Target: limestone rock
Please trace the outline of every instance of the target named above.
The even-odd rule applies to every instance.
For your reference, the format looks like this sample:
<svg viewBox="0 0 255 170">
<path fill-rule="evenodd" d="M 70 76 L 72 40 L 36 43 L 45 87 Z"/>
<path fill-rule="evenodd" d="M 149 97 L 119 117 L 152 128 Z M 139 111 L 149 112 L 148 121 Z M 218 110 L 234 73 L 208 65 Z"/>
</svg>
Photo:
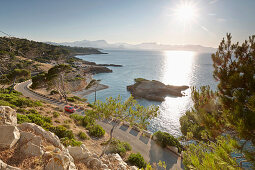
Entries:
<svg viewBox="0 0 255 170">
<path fill-rule="evenodd" d="M 20 150 L 22 154 L 23 152 L 24 156 L 25 157 L 30 157 L 43 155 L 44 151 L 43 151 L 41 146 L 36 145 L 30 141 L 31 142 L 29 142 L 24 145 L 22 145 L 21 150 Z"/>
<path fill-rule="evenodd" d="M 73 159 L 69 153 L 65 151 L 61 151 L 61 153 L 57 154 L 53 154 L 53 158 L 51 158 L 45 168 L 45 170 L 54 170 L 52 169 L 57 170 L 76 170 L 76 167 L 74 163 Z"/>
<path fill-rule="evenodd" d="M 135 166 L 131 166 L 130 169 L 131 170 L 137 170 L 139 169 Z"/>
<path fill-rule="evenodd" d="M 0 106 L 0 125 L 17 125 L 17 115 L 15 110 L 8 106 Z"/>
<path fill-rule="evenodd" d="M 79 161 L 87 158 L 90 156 L 90 153 L 86 148 L 84 144 L 82 146 L 78 146 L 72 147 L 70 146 L 67 148 L 71 156 L 73 157 L 75 161 Z"/>
<path fill-rule="evenodd" d="M 33 131 L 36 135 L 40 135 L 41 136 L 45 139 L 50 143 L 56 147 L 60 148 L 62 150 L 65 148 L 61 143 L 59 139 L 55 134 L 48 131 L 46 131 L 41 127 L 33 123 L 25 123 L 18 125 L 18 127 L 19 129 L 24 131 L 26 130 Z"/>
<path fill-rule="evenodd" d="M 20 168 L 14 167 L 9 165 L 5 163 L 1 160 L 0 161 L 0 170 L 20 170 Z"/>
<path fill-rule="evenodd" d="M 4 126 L 0 126 L 0 148 L 5 149 L 11 148 L 11 147 L 15 145 L 20 138 L 20 133 L 16 126 L 8 125 L 2 125 Z"/>
</svg>

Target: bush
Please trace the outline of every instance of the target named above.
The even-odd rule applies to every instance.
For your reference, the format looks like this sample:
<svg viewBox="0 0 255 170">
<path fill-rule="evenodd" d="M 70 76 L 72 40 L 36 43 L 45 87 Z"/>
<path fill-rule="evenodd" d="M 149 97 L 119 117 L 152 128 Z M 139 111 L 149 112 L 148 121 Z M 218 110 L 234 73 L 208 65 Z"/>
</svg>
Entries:
<svg viewBox="0 0 255 170">
<path fill-rule="evenodd" d="M 110 153 L 118 153 L 119 155 L 123 157 L 126 153 L 127 151 L 131 151 L 132 149 L 132 147 L 126 142 L 121 142 L 120 140 L 113 138 L 110 145 L 109 150 Z M 106 145 L 108 143 L 107 141 Z"/>
<path fill-rule="evenodd" d="M 178 152 L 181 152 L 183 150 L 183 146 L 180 144 L 178 140 L 168 133 L 166 132 L 156 131 L 158 132 L 156 132 L 152 135 L 156 137 L 156 141 L 158 141 L 163 147 L 170 146 L 176 146 L 178 148 Z"/>
<path fill-rule="evenodd" d="M 143 81 L 149 81 L 143 78 L 136 78 L 133 80 L 137 83 L 139 83 Z"/>
<path fill-rule="evenodd" d="M 59 92 L 55 90 L 52 90 L 50 93 L 50 95 L 59 94 Z"/>
<path fill-rule="evenodd" d="M 93 108 L 95 106 L 92 104 L 88 103 L 87 106 Z"/>
<path fill-rule="evenodd" d="M 72 131 L 67 129 L 67 128 L 62 125 L 58 125 L 60 126 L 52 127 L 51 126 L 50 131 L 54 133 L 60 138 L 66 138 L 73 139 L 74 137 L 74 135 Z"/>
<path fill-rule="evenodd" d="M 0 106 L 9 106 L 15 109 L 17 107 L 15 105 L 11 104 L 8 102 L 4 100 L 0 100 Z"/>
<path fill-rule="evenodd" d="M 32 122 L 26 115 L 18 114 L 17 115 L 17 123 L 20 124 L 27 122 L 27 123 L 31 123 Z"/>
<path fill-rule="evenodd" d="M 34 109 L 29 109 L 28 112 L 32 114 L 38 114 L 38 111 Z"/>
<path fill-rule="evenodd" d="M 105 130 L 99 125 L 91 125 L 87 128 L 89 131 L 89 135 L 90 135 L 94 137 L 100 137 L 104 136 L 105 132 Z"/>
<path fill-rule="evenodd" d="M 14 91 L 10 94 L 9 94 L 7 90 L 3 90 L 5 91 L 1 91 L 0 96 L 0 104 L 3 105 L 10 106 L 14 108 L 16 107 L 14 106 L 19 107 L 27 107 L 42 106 L 41 102 L 37 101 L 34 101 L 23 97 L 22 98 L 20 94 Z"/>
<path fill-rule="evenodd" d="M 87 116 L 83 116 L 78 114 L 74 114 L 70 115 L 70 117 L 71 118 L 76 121 L 77 124 L 80 125 L 84 126 L 86 128 L 91 125 L 94 125 L 95 124 L 95 120 L 93 118 L 86 115 Z"/>
<path fill-rule="evenodd" d="M 56 118 L 60 116 L 60 113 L 55 111 L 53 113 L 53 117 Z"/>
<path fill-rule="evenodd" d="M 85 140 L 90 138 L 85 134 L 87 133 L 85 133 L 81 131 L 80 131 L 78 135 L 80 139 Z"/>
<path fill-rule="evenodd" d="M 128 162 L 132 165 L 134 165 L 138 167 L 139 168 L 144 168 L 146 167 L 146 163 L 144 159 L 140 153 L 136 153 L 135 155 L 135 153 L 131 153 L 128 158 Z"/>
<path fill-rule="evenodd" d="M 92 118 L 88 116 L 84 116 L 82 120 L 82 126 L 84 126 L 86 128 L 91 125 L 94 125 L 95 124 L 95 120 Z"/>
<path fill-rule="evenodd" d="M 67 101 L 70 102 L 75 102 L 75 99 L 72 97 L 67 97 Z"/>
<path fill-rule="evenodd" d="M 51 118 L 50 117 L 46 117 L 38 114 L 29 114 L 25 115 L 17 114 L 17 120 L 19 124 L 26 122 L 30 123 L 34 123 L 42 127 L 47 130 L 49 130 L 52 126 Z"/>
<path fill-rule="evenodd" d="M 63 138 L 60 139 L 60 140 L 63 145 L 67 147 L 68 146 L 79 146 L 83 143 L 81 142 L 76 140 L 72 138 L 73 139 L 70 139 L 67 137 Z"/>
<path fill-rule="evenodd" d="M 25 114 L 29 112 L 25 109 L 23 108 L 19 108 L 15 111 L 18 113 Z"/>
</svg>

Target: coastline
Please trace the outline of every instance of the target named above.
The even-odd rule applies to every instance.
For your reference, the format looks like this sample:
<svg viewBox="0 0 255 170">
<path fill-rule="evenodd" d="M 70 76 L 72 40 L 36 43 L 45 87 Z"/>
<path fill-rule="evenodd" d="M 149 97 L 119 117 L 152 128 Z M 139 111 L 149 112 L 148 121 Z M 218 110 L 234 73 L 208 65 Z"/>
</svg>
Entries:
<svg viewBox="0 0 255 170">
<path fill-rule="evenodd" d="M 83 97 L 92 93 L 95 92 L 95 87 L 97 92 L 98 91 L 103 90 L 109 88 L 109 86 L 103 84 L 99 84 L 97 87 L 97 88 L 94 86 L 93 86 L 88 89 L 84 89 L 80 91 L 74 92 L 72 92 L 72 94 L 79 97 Z"/>
</svg>

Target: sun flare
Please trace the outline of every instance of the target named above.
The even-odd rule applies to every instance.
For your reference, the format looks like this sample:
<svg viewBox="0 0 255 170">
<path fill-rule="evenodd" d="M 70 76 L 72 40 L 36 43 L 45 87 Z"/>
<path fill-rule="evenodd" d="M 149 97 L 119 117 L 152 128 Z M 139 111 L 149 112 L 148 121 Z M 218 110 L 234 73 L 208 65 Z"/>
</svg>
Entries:
<svg viewBox="0 0 255 170">
<path fill-rule="evenodd" d="M 178 5 L 174 11 L 174 15 L 175 15 L 177 20 L 184 23 L 185 24 L 189 23 L 195 20 L 198 14 L 196 13 L 198 12 L 196 7 L 195 4 L 192 3 L 182 2 L 179 6 Z"/>
</svg>

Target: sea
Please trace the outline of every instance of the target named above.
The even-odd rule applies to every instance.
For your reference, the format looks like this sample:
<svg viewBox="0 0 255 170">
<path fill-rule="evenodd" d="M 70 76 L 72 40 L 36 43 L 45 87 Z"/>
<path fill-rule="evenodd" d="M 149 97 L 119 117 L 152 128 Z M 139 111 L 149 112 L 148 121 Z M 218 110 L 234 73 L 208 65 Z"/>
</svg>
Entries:
<svg viewBox="0 0 255 170">
<path fill-rule="evenodd" d="M 169 85 L 188 85 L 190 88 L 184 91 L 185 96 L 181 97 L 167 96 L 163 102 L 156 102 L 143 99 L 137 99 L 138 103 L 144 106 L 157 105 L 159 106 L 159 115 L 151 121 L 148 130 L 154 132 L 159 130 L 167 132 L 176 137 L 181 136 L 180 125 L 179 119 L 186 111 L 190 110 L 193 104 L 191 97 L 191 87 L 199 88 L 199 87 L 209 85 L 213 91 L 217 88 L 217 83 L 213 77 L 213 64 L 210 53 L 202 53 L 190 51 L 142 51 L 120 50 L 102 50 L 108 54 L 85 55 L 77 56 L 79 58 L 88 61 L 96 62 L 98 64 L 119 64 L 124 66 L 122 67 L 108 67 L 114 71 L 111 73 L 101 73 L 93 76 L 94 79 L 101 80 L 101 83 L 110 87 L 108 88 L 97 92 L 97 99 L 104 101 L 108 96 L 117 97 L 119 94 L 124 100 L 130 97 L 130 92 L 128 92 L 126 86 L 134 84 L 134 78 L 144 78 L 150 80 L 157 80 Z M 94 102 L 94 93 L 89 94 L 91 95 L 84 96 L 90 102 Z"/>
</svg>

